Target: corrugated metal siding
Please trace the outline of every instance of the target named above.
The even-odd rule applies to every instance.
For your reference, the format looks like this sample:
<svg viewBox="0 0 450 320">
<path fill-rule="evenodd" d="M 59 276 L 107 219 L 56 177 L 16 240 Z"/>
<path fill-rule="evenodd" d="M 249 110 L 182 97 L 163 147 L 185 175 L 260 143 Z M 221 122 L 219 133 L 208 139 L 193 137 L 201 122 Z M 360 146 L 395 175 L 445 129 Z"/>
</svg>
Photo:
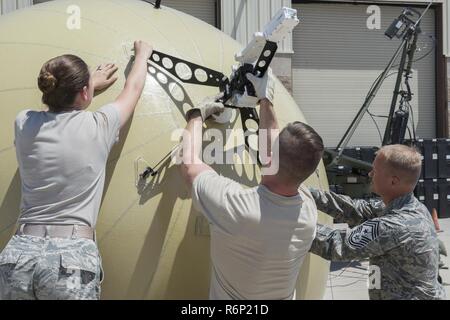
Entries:
<svg viewBox="0 0 450 320">
<path fill-rule="evenodd" d="M 443 25 L 444 35 L 443 54 L 448 57 L 450 57 L 450 7 L 449 0 L 433 0 L 434 3 L 443 3 Z M 376 2 L 381 4 L 384 3 L 389 3 L 403 5 L 408 5 L 416 3 L 422 5 L 426 5 L 430 2 L 427 0 L 376 0 Z M 339 2 L 349 2 L 349 0 L 315 0 L 318 2 L 322 1 L 322 2 L 326 1 Z M 351 0 L 357 2 L 372 2 L 375 0 Z"/>
<path fill-rule="evenodd" d="M 161 5 L 170 7 L 180 11 L 184 12 L 210 24 L 216 27 L 216 6 L 217 0 L 162 0 Z"/>
<path fill-rule="evenodd" d="M 221 0 L 221 10 L 222 22 L 221 29 L 226 33 L 244 45 L 247 45 L 253 38 L 253 34 L 258 31 L 262 31 L 264 26 L 267 24 L 280 8 L 292 6 L 291 0 Z M 278 52 L 283 53 L 292 53 L 292 35 L 289 35 L 279 46 Z"/>
<path fill-rule="evenodd" d="M 0 15 L 3 14 L 14 11 L 18 9 L 24 8 L 32 5 L 34 1 L 30 0 L 0 0 Z"/>
<path fill-rule="evenodd" d="M 162 0 L 161 3 L 162 6 L 167 6 L 186 13 L 206 22 L 216 27 L 216 4 L 218 0 Z M 35 0 L 34 3 L 40 3 L 49 1 L 53 0 Z M 154 0 L 151 2 L 155 2 Z"/>
<path fill-rule="evenodd" d="M 389 40 L 383 33 L 396 16 L 400 15 L 401 7 L 389 6 L 381 6 L 381 30 L 369 30 L 366 26 L 367 16 L 367 5 L 332 4 L 297 4 L 293 6 L 302 12 L 304 19 L 302 26 L 294 30 L 293 41 L 294 48 L 293 65 L 293 95 L 303 112 L 307 120 L 323 137 L 328 148 L 336 146 L 359 109 L 372 83 L 385 67 L 395 51 L 400 44 L 400 40 Z M 435 137 L 435 50 L 429 56 L 414 64 L 415 73 L 411 85 L 414 95 L 412 104 L 417 125 L 417 134 L 424 138 Z M 380 139 L 375 126 L 369 116 L 366 115 L 350 141 L 350 145 L 380 145 Z M 387 79 L 372 104 L 370 112 L 387 115 L 392 97 L 396 74 Z M 422 29 L 426 32 L 434 35 L 434 11 L 429 11 L 422 23 Z M 386 120 L 377 118 L 383 136 Z M 430 42 L 425 41 L 429 47 L 416 54 L 417 59 L 429 50 Z M 426 37 L 422 37 L 419 45 L 423 44 Z"/>
</svg>

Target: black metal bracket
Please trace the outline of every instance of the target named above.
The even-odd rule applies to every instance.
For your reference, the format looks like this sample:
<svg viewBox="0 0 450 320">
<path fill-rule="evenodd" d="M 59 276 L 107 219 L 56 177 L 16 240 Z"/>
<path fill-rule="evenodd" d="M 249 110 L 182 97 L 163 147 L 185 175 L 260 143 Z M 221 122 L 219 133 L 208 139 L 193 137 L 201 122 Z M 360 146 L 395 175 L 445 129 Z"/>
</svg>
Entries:
<svg viewBox="0 0 450 320">
<path fill-rule="evenodd" d="M 150 58 L 151 61 L 168 72 L 181 81 L 185 83 L 217 87 L 221 86 L 222 82 L 226 81 L 224 74 L 216 71 L 173 56 L 154 50 Z"/>
<path fill-rule="evenodd" d="M 259 117 L 255 108 L 245 107 L 238 107 L 227 104 L 227 101 L 236 94 L 241 95 L 246 93 L 251 96 L 255 96 L 255 90 L 250 82 L 245 75 L 249 73 L 259 77 L 263 77 L 267 70 L 278 48 L 277 43 L 271 41 L 267 41 L 255 65 L 249 64 L 244 64 L 236 71 L 231 80 L 222 73 L 188 61 L 154 50 L 150 58 L 150 61 L 166 71 L 179 80 L 184 83 L 216 87 L 224 94 L 223 98 L 219 99 L 226 107 L 236 109 L 240 112 L 245 144 L 249 152 L 252 151 L 256 152 L 258 165 L 262 165 L 259 158 L 259 150 L 254 150 L 250 145 L 249 140 L 250 136 L 248 133 L 253 133 L 248 126 L 249 120 L 256 122 L 257 127 L 256 134 L 259 135 Z M 145 178 L 158 172 L 152 169 L 153 168 L 148 168 L 141 176 Z"/>
</svg>

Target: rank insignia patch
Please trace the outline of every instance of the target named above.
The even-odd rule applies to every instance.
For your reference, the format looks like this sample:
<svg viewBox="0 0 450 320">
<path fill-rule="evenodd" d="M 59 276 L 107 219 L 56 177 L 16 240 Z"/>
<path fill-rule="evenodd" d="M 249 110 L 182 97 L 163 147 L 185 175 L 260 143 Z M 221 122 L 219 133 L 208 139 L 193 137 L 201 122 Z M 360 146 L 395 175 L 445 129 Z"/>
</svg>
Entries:
<svg viewBox="0 0 450 320">
<path fill-rule="evenodd" d="M 361 225 L 351 232 L 350 236 L 348 238 L 349 243 L 352 247 L 360 249 L 364 247 L 379 236 L 379 227 L 380 221 L 367 221 Z"/>
</svg>

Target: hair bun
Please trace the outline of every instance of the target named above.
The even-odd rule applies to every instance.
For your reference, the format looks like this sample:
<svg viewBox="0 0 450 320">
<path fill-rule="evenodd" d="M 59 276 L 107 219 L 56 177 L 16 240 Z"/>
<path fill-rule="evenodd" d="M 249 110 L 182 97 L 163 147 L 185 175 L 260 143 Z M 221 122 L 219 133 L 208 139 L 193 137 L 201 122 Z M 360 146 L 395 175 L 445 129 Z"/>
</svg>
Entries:
<svg viewBox="0 0 450 320">
<path fill-rule="evenodd" d="M 54 75 L 47 71 L 44 71 L 40 73 L 38 80 L 38 86 L 41 91 L 45 94 L 47 94 L 53 91 L 56 87 L 58 82 Z"/>
</svg>

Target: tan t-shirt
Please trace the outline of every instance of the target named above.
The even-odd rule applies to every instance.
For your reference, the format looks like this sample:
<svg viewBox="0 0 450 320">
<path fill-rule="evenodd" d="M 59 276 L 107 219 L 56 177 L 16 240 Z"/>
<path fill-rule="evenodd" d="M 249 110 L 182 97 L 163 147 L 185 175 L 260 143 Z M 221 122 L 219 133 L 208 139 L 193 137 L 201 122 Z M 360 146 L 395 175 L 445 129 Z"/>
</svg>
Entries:
<svg viewBox="0 0 450 320">
<path fill-rule="evenodd" d="M 297 196 L 286 197 L 275 194 L 262 185 L 246 190 L 239 184 L 212 171 L 207 171 L 196 177 L 193 183 L 192 197 L 194 206 L 210 221 L 212 273 L 210 291 L 210 299 L 295 299 L 295 291 L 299 270 L 315 236 L 317 217 L 317 209 L 311 194 L 305 187 L 301 187 Z"/>
<path fill-rule="evenodd" d="M 17 158 L 19 165 L 22 191 L 20 224 L 26 223 L 35 224 L 75 224 L 95 227 L 104 187 L 106 162 L 110 151 L 113 145 L 118 139 L 120 124 L 120 116 L 118 108 L 113 103 L 100 108 L 97 112 L 79 111 L 56 113 L 25 110 L 19 113 L 15 122 L 15 141 Z"/>
</svg>

